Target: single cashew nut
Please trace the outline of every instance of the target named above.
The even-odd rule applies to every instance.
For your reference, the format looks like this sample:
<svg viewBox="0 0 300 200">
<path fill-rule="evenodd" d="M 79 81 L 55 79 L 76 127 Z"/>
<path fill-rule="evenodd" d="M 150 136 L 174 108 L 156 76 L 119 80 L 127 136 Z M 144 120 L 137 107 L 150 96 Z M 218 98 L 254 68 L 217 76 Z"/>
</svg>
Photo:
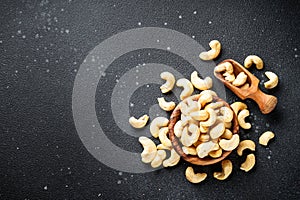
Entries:
<svg viewBox="0 0 300 200">
<path fill-rule="evenodd" d="M 223 73 L 223 75 L 226 81 L 230 82 L 230 83 L 234 81 L 235 79 L 235 75 L 232 73 L 227 72 Z"/>
<path fill-rule="evenodd" d="M 148 163 L 152 162 L 155 157 L 157 153 L 157 151 L 155 143 L 150 139 L 146 137 L 142 136 L 143 137 L 139 137 L 139 141 L 142 145 L 144 149 L 142 153 L 141 152 L 142 162 L 147 163 Z"/>
<path fill-rule="evenodd" d="M 164 98 L 165 97 L 160 97 L 162 98 L 157 98 L 160 108 L 161 108 L 166 111 L 170 111 L 174 109 L 176 105 L 173 101 L 169 102 L 166 102 Z"/>
<path fill-rule="evenodd" d="M 213 82 L 211 78 L 209 77 L 207 77 L 204 79 L 199 78 L 198 75 L 197 71 L 194 71 L 191 75 L 191 82 L 195 88 L 199 89 L 200 90 L 206 90 L 211 88 L 213 84 Z"/>
<path fill-rule="evenodd" d="M 200 95 L 210 94 L 212 97 L 217 97 L 217 96 L 216 92 L 215 92 L 211 90 L 205 90 L 201 91 Z"/>
<path fill-rule="evenodd" d="M 205 173 L 197 173 L 195 174 L 193 169 L 192 167 L 188 167 L 185 172 L 185 175 L 188 181 L 192 183 L 199 183 L 205 180 L 207 176 L 207 174 Z"/>
<path fill-rule="evenodd" d="M 225 106 L 226 107 L 221 107 L 220 109 L 220 113 L 224 116 L 223 120 L 225 121 L 223 122 L 231 122 L 233 118 L 233 111 L 229 108 Z"/>
<path fill-rule="evenodd" d="M 182 149 L 185 154 L 190 155 L 197 155 L 197 152 L 195 147 L 191 146 L 189 147 L 183 146 Z"/>
<path fill-rule="evenodd" d="M 244 65 L 247 69 L 248 68 L 254 63 L 255 64 L 257 69 L 262 69 L 263 67 L 263 62 L 261 58 L 255 55 L 249 55 L 244 61 Z"/>
<path fill-rule="evenodd" d="M 196 149 L 198 157 L 200 158 L 204 158 L 204 157 L 208 156 L 209 152 L 219 149 L 219 145 L 218 144 L 213 142 L 214 141 L 207 141 L 209 142 L 205 142 L 198 145 Z"/>
<path fill-rule="evenodd" d="M 144 115 L 142 116 L 138 119 L 137 119 L 134 117 L 133 116 L 129 118 L 129 122 L 132 127 L 137 128 L 142 128 L 146 125 L 149 118 L 149 116 L 148 115 Z"/>
<path fill-rule="evenodd" d="M 240 126 L 244 129 L 250 129 L 251 127 L 251 125 L 248 121 L 246 124 L 245 119 L 245 118 L 249 116 L 250 114 L 249 115 L 249 110 L 245 109 L 244 109 L 240 111 L 238 115 L 238 122 Z"/>
<path fill-rule="evenodd" d="M 220 123 L 218 124 L 211 129 L 209 133 L 211 138 L 212 139 L 216 139 L 220 137 L 225 131 L 225 127 L 224 123 Z"/>
<path fill-rule="evenodd" d="M 216 58 L 220 53 L 221 49 L 221 43 L 217 40 L 212 40 L 209 44 L 209 45 L 211 49 L 212 50 L 208 50 L 210 51 L 200 53 L 199 57 L 201 58 L 199 59 L 206 60 L 212 60 Z"/>
<path fill-rule="evenodd" d="M 227 139 L 228 140 L 232 138 L 233 134 L 230 129 L 226 128 L 225 131 L 221 137 L 223 139 Z"/>
<path fill-rule="evenodd" d="M 176 151 L 173 149 L 171 150 L 171 154 L 169 158 L 163 161 L 163 166 L 166 167 L 171 167 L 177 165 L 180 160 L 180 155 L 178 155 Z"/>
<path fill-rule="evenodd" d="M 167 81 L 162 85 L 161 86 L 160 88 L 162 93 L 166 93 L 172 90 L 174 86 L 176 81 L 174 75 L 172 73 L 168 72 L 162 72 L 160 75 L 161 78 Z"/>
<path fill-rule="evenodd" d="M 239 140 L 240 142 L 239 136 L 238 134 L 234 134 L 231 139 L 227 140 L 228 139 L 221 139 L 219 143 L 220 147 L 224 150 L 227 151 L 231 151 L 235 149 L 239 144 Z"/>
<path fill-rule="evenodd" d="M 217 158 L 221 157 L 223 150 L 222 152 L 222 148 L 218 148 L 220 149 L 209 152 L 209 156 L 213 158 Z"/>
<path fill-rule="evenodd" d="M 158 149 L 157 154 L 151 163 L 151 167 L 154 168 L 156 168 L 160 166 L 165 158 L 166 158 L 166 154 L 165 150 L 159 150 Z"/>
<path fill-rule="evenodd" d="M 251 140 L 245 140 L 241 141 L 237 149 L 237 153 L 240 157 L 241 156 L 243 155 L 243 151 L 246 149 L 250 149 L 251 151 L 255 151 L 255 147 L 256 147 L 254 142 Z"/>
<path fill-rule="evenodd" d="M 215 111 L 213 109 L 209 108 L 210 109 L 207 109 L 208 114 L 209 112 L 209 117 L 206 121 L 200 122 L 200 126 L 204 126 L 207 127 L 211 126 L 215 123 L 217 119 L 217 115 Z"/>
<path fill-rule="evenodd" d="M 180 119 L 179 122 L 178 120 L 174 126 L 174 133 L 176 136 L 176 137 L 180 138 L 182 134 L 183 129 L 182 122 Z"/>
<path fill-rule="evenodd" d="M 269 79 L 269 81 L 265 82 L 264 85 L 266 89 L 271 89 L 277 86 L 278 84 L 278 77 L 275 73 L 268 71 L 266 71 L 265 74 Z"/>
<path fill-rule="evenodd" d="M 199 97 L 198 101 L 201 106 L 202 107 L 203 107 L 208 103 L 212 102 L 213 98 L 213 96 L 211 94 L 207 93 L 200 95 L 200 99 Z"/>
<path fill-rule="evenodd" d="M 172 147 L 172 144 L 170 140 L 167 136 L 169 129 L 168 131 L 168 127 L 164 127 L 160 129 L 159 132 L 159 139 L 162 144 L 167 147 Z"/>
<path fill-rule="evenodd" d="M 150 133 L 151 133 L 153 137 L 157 138 L 159 134 L 159 131 L 161 127 L 166 127 L 168 125 L 169 121 L 167 118 L 163 117 L 158 117 L 156 118 L 151 122 L 150 127 Z"/>
<path fill-rule="evenodd" d="M 179 87 L 183 87 L 183 90 L 180 95 L 180 99 L 182 100 L 192 95 L 192 94 L 194 90 L 192 83 L 187 79 L 183 78 L 178 80 L 177 79 L 176 85 Z"/>
<path fill-rule="evenodd" d="M 268 145 L 269 140 L 275 137 L 275 134 L 274 133 L 270 131 L 267 131 L 263 133 L 259 138 L 259 144 L 266 146 Z"/>
<path fill-rule="evenodd" d="M 245 83 L 244 85 L 240 86 L 240 89 L 245 90 L 249 89 L 250 86 L 249 83 Z"/>
<path fill-rule="evenodd" d="M 190 113 L 190 115 L 194 120 L 203 121 L 207 120 L 209 116 L 208 112 L 205 110 L 201 110 L 197 111 Z"/>
<path fill-rule="evenodd" d="M 239 114 L 237 113 L 241 110 L 247 109 L 247 105 L 245 103 L 239 102 L 235 102 L 230 105 L 233 110 L 234 111 L 237 116 Z"/>
<path fill-rule="evenodd" d="M 232 85 L 237 86 L 241 86 L 246 83 L 247 79 L 247 75 L 243 72 L 241 72 L 237 75 L 236 79 L 232 82 Z"/>
<path fill-rule="evenodd" d="M 223 160 L 221 164 L 222 166 L 222 172 L 214 172 L 213 174 L 214 178 L 215 178 L 219 180 L 224 180 L 231 174 L 232 170 L 232 162 L 229 160 Z"/>
<path fill-rule="evenodd" d="M 233 72 L 233 67 L 231 63 L 229 62 L 226 62 L 222 63 L 216 66 L 214 70 L 214 71 L 219 73 L 225 71 L 229 73 L 230 74 L 234 73 Z"/>
<path fill-rule="evenodd" d="M 241 165 L 240 169 L 245 171 L 246 172 L 250 171 L 254 166 L 255 164 L 255 156 L 254 154 L 250 154 L 248 155 L 247 156 L 245 162 L 241 164 Z"/>
</svg>

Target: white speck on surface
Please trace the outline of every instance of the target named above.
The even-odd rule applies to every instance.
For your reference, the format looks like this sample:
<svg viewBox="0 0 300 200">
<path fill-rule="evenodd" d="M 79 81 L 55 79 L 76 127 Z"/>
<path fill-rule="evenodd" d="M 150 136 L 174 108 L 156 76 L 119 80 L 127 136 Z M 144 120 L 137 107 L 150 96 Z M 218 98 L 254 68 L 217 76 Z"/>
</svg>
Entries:
<svg viewBox="0 0 300 200">
<path fill-rule="evenodd" d="M 192 36 L 193 40 L 195 37 L 193 34 Z"/>
<path fill-rule="evenodd" d="M 140 22 L 138 22 L 138 25 L 141 26 L 143 24 Z"/>
<path fill-rule="evenodd" d="M 194 11 L 193 14 L 197 14 L 197 11 Z"/>
<path fill-rule="evenodd" d="M 69 34 L 69 32 L 70 32 L 68 28 L 67 30 L 66 28 L 65 33 Z"/>
<path fill-rule="evenodd" d="M 121 172 L 117 173 L 121 176 L 123 175 L 123 172 Z"/>
<path fill-rule="evenodd" d="M 178 19 L 182 19 L 182 15 L 177 16 L 180 18 Z"/>
<path fill-rule="evenodd" d="M 134 107 L 134 103 L 130 103 L 130 107 Z"/>
<path fill-rule="evenodd" d="M 297 48 L 294 48 L 294 51 L 297 51 Z"/>
<path fill-rule="evenodd" d="M 160 41 L 158 38 L 157 42 L 159 43 Z"/>
<path fill-rule="evenodd" d="M 148 88 L 151 86 L 148 84 L 145 86 Z"/>
<path fill-rule="evenodd" d="M 21 148 L 17 147 L 15 148 L 18 150 Z"/>
<path fill-rule="evenodd" d="M 253 21 L 256 21 L 256 18 L 253 18 Z"/>
<path fill-rule="evenodd" d="M 168 23 L 166 22 L 164 22 L 165 27 Z"/>
<path fill-rule="evenodd" d="M 212 21 L 207 22 L 210 24 L 212 24 Z"/>
<path fill-rule="evenodd" d="M 122 182 L 121 180 L 118 180 L 117 183 L 118 184 L 120 185 Z"/>
<path fill-rule="evenodd" d="M 298 58 L 300 56 L 296 54 L 295 57 L 296 58 Z"/>
<path fill-rule="evenodd" d="M 21 34 L 22 32 L 23 31 L 19 30 L 18 29 L 17 34 Z"/>
<path fill-rule="evenodd" d="M 139 82 L 136 82 L 136 85 L 139 85 Z"/>
<path fill-rule="evenodd" d="M 267 156 L 268 159 L 272 159 L 271 158 L 270 154 L 269 156 Z"/>
<path fill-rule="evenodd" d="M 1 39 L 0 41 L 1 45 L 3 42 Z"/>
<path fill-rule="evenodd" d="M 45 62 L 48 63 L 49 63 L 49 59 L 45 59 Z"/>
<path fill-rule="evenodd" d="M 48 73 L 51 71 L 48 69 L 45 71 Z"/>
<path fill-rule="evenodd" d="M 21 37 L 24 39 L 27 37 L 24 35 Z"/>
<path fill-rule="evenodd" d="M 63 13 L 64 9 L 64 8 L 62 8 L 61 10 Z"/>
<path fill-rule="evenodd" d="M 266 123 L 266 127 L 270 127 L 270 124 L 268 123 Z"/>
<path fill-rule="evenodd" d="M 18 70 L 15 70 L 15 73 L 18 73 Z"/>
<path fill-rule="evenodd" d="M 67 188 L 70 186 L 66 185 L 64 186 Z"/>
<path fill-rule="evenodd" d="M 77 69 L 72 70 L 75 72 L 77 72 Z"/>
<path fill-rule="evenodd" d="M 45 190 L 48 190 L 48 187 L 46 186 L 45 185 L 43 189 Z"/>
<path fill-rule="evenodd" d="M 167 50 L 170 50 L 172 48 L 168 47 L 167 46 Z"/>
<path fill-rule="evenodd" d="M 96 196 L 100 197 L 102 194 L 100 193 Z"/>
</svg>

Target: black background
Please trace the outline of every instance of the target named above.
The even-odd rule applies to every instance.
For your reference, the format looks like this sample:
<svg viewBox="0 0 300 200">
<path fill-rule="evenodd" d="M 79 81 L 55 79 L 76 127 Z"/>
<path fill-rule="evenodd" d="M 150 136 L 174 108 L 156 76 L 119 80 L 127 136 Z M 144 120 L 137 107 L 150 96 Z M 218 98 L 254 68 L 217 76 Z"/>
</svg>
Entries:
<svg viewBox="0 0 300 200">
<path fill-rule="evenodd" d="M 299 199 L 300 174 L 299 169 L 299 77 L 300 73 L 299 14 L 300 5 L 298 1 L 134 1 L 48 1 L 1 1 L 0 12 L 0 115 L 0 199 L 184 199 Z M 238 170 L 245 157 L 239 158 L 234 152 L 229 158 L 233 161 L 234 171 L 226 181 L 215 180 L 212 176 L 213 171 L 220 170 L 219 164 L 208 167 L 196 167 L 196 171 L 206 171 L 209 177 L 202 184 L 194 185 L 185 180 L 184 171 L 188 164 L 182 161 L 175 167 L 144 174 L 132 174 L 116 171 L 100 163 L 84 147 L 77 134 L 72 117 L 72 89 L 77 70 L 89 52 L 97 45 L 110 36 L 123 31 L 144 26 L 170 28 L 191 36 L 207 49 L 209 40 L 218 39 L 223 45 L 222 54 L 215 62 L 228 58 L 232 58 L 242 63 L 247 55 L 256 54 L 262 57 L 266 65 L 262 71 L 250 70 L 262 80 L 267 80 L 263 72 L 269 70 L 279 75 L 280 82 L 278 87 L 268 92 L 278 97 L 279 102 L 277 108 L 270 115 L 262 115 L 253 101 L 246 101 L 252 114 L 248 119 L 252 124 L 252 129 L 248 131 L 241 131 L 241 138 L 249 138 L 257 142 L 261 133 L 267 130 L 273 130 L 276 136 L 267 148 L 257 145 L 256 155 L 257 161 L 255 168 L 248 173 Z M 163 56 L 164 52 L 155 50 L 143 50 L 130 53 L 115 61 L 106 73 L 105 82 L 114 83 L 116 75 L 120 77 L 127 70 L 124 66 L 133 66 L 149 62 L 157 62 L 175 66 L 189 76 L 191 68 L 186 62 L 174 55 Z M 101 113 L 102 108 L 108 108 L 113 84 L 98 85 L 96 97 L 96 107 L 100 123 L 106 125 L 105 132 L 115 144 L 126 150 L 141 152 L 142 148 L 136 139 L 123 133 L 117 127 L 108 125 L 112 118 L 111 113 Z M 147 110 L 141 102 L 145 101 L 146 107 L 155 103 L 155 98 L 161 95 L 157 84 L 136 92 L 132 99 L 136 106 L 131 110 L 132 114 L 139 114 Z M 231 92 L 227 91 L 229 103 L 238 100 Z M 144 94 L 151 95 L 146 101 L 142 99 Z"/>
</svg>

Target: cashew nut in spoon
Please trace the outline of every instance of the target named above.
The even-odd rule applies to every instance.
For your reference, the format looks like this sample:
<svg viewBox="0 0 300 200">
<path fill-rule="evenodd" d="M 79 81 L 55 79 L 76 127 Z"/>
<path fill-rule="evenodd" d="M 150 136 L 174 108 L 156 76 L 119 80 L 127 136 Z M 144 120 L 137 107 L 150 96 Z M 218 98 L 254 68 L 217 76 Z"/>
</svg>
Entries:
<svg viewBox="0 0 300 200">
<path fill-rule="evenodd" d="M 232 170 L 232 162 L 229 160 L 223 160 L 221 164 L 222 166 L 222 172 L 214 172 L 213 174 L 214 178 L 215 178 L 219 180 L 224 180 L 231 174 Z"/>
<path fill-rule="evenodd" d="M 194 169 L 192 167 L 188 167 L 185 172 L 185 175 L 188 181 L 192 183 L 199 183 L 205 180 L 207 176 L 207 174 L 205 173 L 196 173 L 195 175 Z"/>
<path fill-rule="evenodd" d="M 233 67 L 231 63 L 229 62 L 226 62 L 222 63 L 216 66 L 214 70 L 214 71 L 219 73 L 225 71 L 229 73 L 230 74 L 234 73 L 233 72 Z"/>
<path fill-rule="evenodd" d="M 266 89 L 271 89 L 277 86 L 278 84 L 278 77 L 275 73 L 268 71 L 266 71 L 265 74 L 269 79 L 269 81 L 265 82 L 264 85 Z"/>
<path fill-rule="evenodd" d="M 245 84 L 247 80 L 247 76 L 244 72 L 240 72 L 237 76 L 236 79 L 232 82 L 232 86 L 233 85 L 238 87 L 241 86 Z"/>
<path fill-rule="evenodd" d="M 146 137 L 143 136 L 139 137 L 139 141 L 142 145 L 144 149 L 142 153 L 141 152 L 142 162 L 146 163 L 150 163 L 155 157 L 157 153 L 157 149 L 155 143 L 150 139 Z"/>
<path fill-rule="evenodd" d="M 132 127 L 137 128 L 142 128 L 146 125 L 149 118 L 149 116 L 148 115 L 144 115 L 142 116 L 138 119 L 137 119 L 134 117 L 133 116 L 129 118 L 129 122 Z"/>
<path fill-rule="evenodd" d="M 177 165 L 180 160 L 180 155 L 178 155 L 176 151 L 173 149 L 171 150 L 171 154 L 169 158 L 163 161 L 163 166 L 166 167 L 171 167 Z"/>
<path fill-rule="evenodd" d="M 211 88 L 213 84 L 212 79 L 209 77 L 207 77 L 203 79 L 199 78 L 198 75 L 197 71 L 194 71 L 191 75 L 191 82 L 195 88 L 199 89 L 200 90 L 206 90 Z"/>
<path fill-rule="evenodd" d="M 224 150 L 227 151 L 231 151 L 235 149 L 239 144 L 239 140 L 240 142 L 239 136 L 238 134 L 234 134 L 231 138 L 232 139 L 226 140 L 228 139 L 221 139 L 219 143 L 220 147 Z"/>
<path fill-rule="evenodd" d="M 164 98 L 165 97 L 159 97 L 161 98 L 157 98 L 160 108 L 161 108 L 166 111 L 170 111 L 174 109 L 176 105 L 173 101 L 169 102 L 166 102 Z"/>
<path fill-rule="evenodd" d="M 255 164 L 255 156 L 254 154 L 250 154 L 248 155 L 247 156 L 245 162 L 241 164 L 241 165 L 240 169 L 245 171 L 246 172 L 250 171 L 254 166 Z"/>
<path fill-rule="evenodd" d="M 178 80 L 177 80 L 176 84 L 178 87 L 182 87 L 183 89 L 183 90 L 180 95 L 180 99 L 182 100 L 192 95 L 192 94 L 194 90 L 194 88 L 192 84 L 188 79 L 183 78 Z"/>
<path fill-rule="evenodd" d="M 153 137 L 157 138 L 159 134 L 159 131 L 161 127 L 166 127 L 168 125 L 169 121 L 167 118 L 163 117 L 158 117 L 156 118 L 151 122 L 150 127 L 150 133 L 151 133 Z"/>
<path fill-rule="evenodd" d="M 232 73 L 227 72 L 223 73 L 223 75 L 226 81 L 230 82 L 230 83 L 234 81 L 235 79 L 235 75 Z"/>
<path fill-rule="evenodd" d="M 262 69 L 263 67 L 263 62 L 261 58 L 255 55 L 249 55 L 249 57 L 248 55 L 244 61 L 244 65 L 246 68 L 250 68 L 253 63 L 255 64 L 257 69 Z"/>
<path fill-rule="evenodd" d="M 160 75 L 161 78 L 167 81 L 162 85 L 161 86 L 160 88 L 162 93 L 166 93 L 172 90 L 174 86 L 176 81 L 174 75 L 172 73 L 168 72 L 162 72 Z"/>
<path fill-rule="evenodd" d="M 210 51 L 200 53 L 199 57 L 201 58 L 199 59 L 206 60 L 212 60 L 216 58 L 220 53 L 221 49 L 221 43 L 217 40 L 212 40 L 209 44 L 209 45 L 211 49 L 212 50 L 208 50 Z"/>
<path fill-rule="evenodd" d="M 245 118 L 249 116 L 250 114 L 249 115 L 249 110 L 245 109 L 244 109 L 240 111 L 238 115 L 238 122 L 240 126 L 244 129 L 250 129 L 251 127 L 251 125 L 248 121 L 246 124 L 245 119 Z"/>
</svg>

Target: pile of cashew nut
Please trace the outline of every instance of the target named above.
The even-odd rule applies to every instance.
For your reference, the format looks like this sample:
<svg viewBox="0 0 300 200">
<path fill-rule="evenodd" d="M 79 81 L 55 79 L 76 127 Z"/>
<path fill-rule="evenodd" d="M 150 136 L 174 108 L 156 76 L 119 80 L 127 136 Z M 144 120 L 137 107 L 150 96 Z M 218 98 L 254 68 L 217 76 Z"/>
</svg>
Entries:
<svg viewBox="0 0 300 200">
<path fill-rule="evenodd" d="M 235 102 L 230 105 L 231 109 L 220 102 L 214 102 L 213 99 L 218 94 L 211 90 L 213 83 L 211 77 L 199 78 L 197 70 L 190 75 L 190 80 L 183 78 L 176 81 L 175 76 L 169 72 L 163 72 L 160 76 L 166 82 L 160 88 L 163 94 L 170 92 L 176 86 L 182 88 L 180 96 L 181 101 L 178 105 L 181 112 L 181 118 L 175 123 L 174 130 L 174 134 L 178 138 L 182 145 L 182 150 L 185 154 L 197 156 L 200 158 L 217 158 L 221 157 L 224 151 L 229 151 L 236 150 L 238 156 L 243 156 L 245 150 L 247 149 L 254 152 L 256 148 L 254 141 L 250 140 L 246 140 L 240 141 L 239 134 L 233 134 L 231 130 L 232 122 L 235 114 L 237 117 L 239 126 L 244 129 L 251 129 L 251 123 L 245 121 L 250 114 L 247 105 L 242 102 Z M 153 139 L 143 136 L 139 137 L 139 141 L 143 147 L 141 158 L 142 162 L 150 164 L 152 168 L 165 167 L 171 167 L 177 165 L 180 160 L 180 156 L 173 147 L 171 141 L 168 136 L 169 128 L 168 130 L 169 119 L 162 117 L 157 117 L 150 122 L 150 132 Z M 233 66 L 228 61 L 215 67 L 215 72 L 222 72 L 225 80 L 242 89 L 247 89 L 251 86 L 247 82 L 247 76 L 243 71 L 235 76 Z M 221 50 L 221 45 L 219 41 L 214 40 L 209 43 L 211 49 L 207 52 L 203 52 L 198 56 L 203 60 L 211 60 L 216 58 L 219 54 Z M 221 161 L 222 171 L 213 173 L 213 177 L 219 180 L 224 180 L 229 177 L 233 169 L 232 163 L 229 159 Z M 192 183 L 199 183 L 205 180 L 208 174 L 204 173 L 195 173 L 193 167 L 189 166 L 185 172 L 186 179 Z M 148 123 L 149 116 L 145 114 L 138 118 L 130 117 L 129 122 L 133 128 L 143 129 Z M 245 157 L 245 161 L 241 164 L 240 169 L 246 172 L 250 171 L 255 165 L 255 153 L 250 153 Z M 263 69 L 263 60 L 254 54 L 245 59 L 244 66 L 248 68 L 255 63 L 257 69 Z M 172 101 L 168 101 L 162 96 L 157 99 L 160 108 L 166 111 L 172 111 L 176 107 L 176 103 Z M 278 76 L 272 72 L 265 72 L 270 81 L 265 82 L 265 87 L 269 89 L 276 87 L 278 83 Z M 259 145 L 267 146 L 270 139 L 274 138 L 274 133 L 268 130 L 259 137 Z M 195 100 L 191 97 L 195 92 L 194 88 L 201 90 L 199 99 Z M 156 146 L 155 140 L 160 141 Z"/>
</svg>

